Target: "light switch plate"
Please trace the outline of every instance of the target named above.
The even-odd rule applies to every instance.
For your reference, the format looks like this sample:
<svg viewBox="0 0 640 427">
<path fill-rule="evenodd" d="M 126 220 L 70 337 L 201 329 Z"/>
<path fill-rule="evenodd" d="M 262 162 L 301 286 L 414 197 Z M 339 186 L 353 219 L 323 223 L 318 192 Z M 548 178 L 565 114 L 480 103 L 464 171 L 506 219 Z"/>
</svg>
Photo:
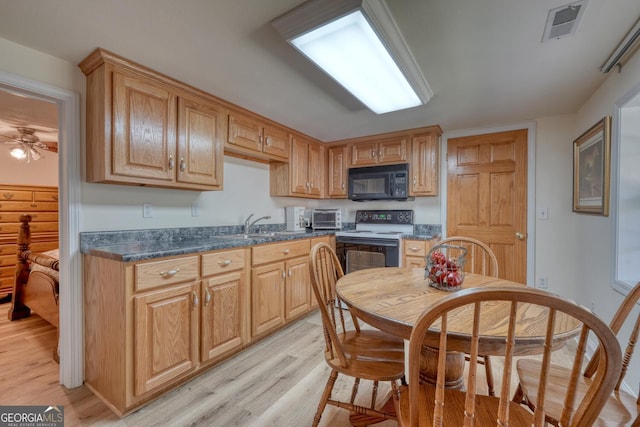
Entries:
<svg viewBox="0 0 640 427">
<path fill-rule="evenodd" d="M 200 203 L 198 202 L 192 202 L 191 207 L 191 216 L 194 217 L 199 217 L 200 215 Z"/>
<path fill-rule="evenodd" d="M 547 220 L 548 218 L 548 208 L 544 207 L 539 207 L 541 208 L 537 208 L 537 219 L 542 220 Z"/>
</svg>

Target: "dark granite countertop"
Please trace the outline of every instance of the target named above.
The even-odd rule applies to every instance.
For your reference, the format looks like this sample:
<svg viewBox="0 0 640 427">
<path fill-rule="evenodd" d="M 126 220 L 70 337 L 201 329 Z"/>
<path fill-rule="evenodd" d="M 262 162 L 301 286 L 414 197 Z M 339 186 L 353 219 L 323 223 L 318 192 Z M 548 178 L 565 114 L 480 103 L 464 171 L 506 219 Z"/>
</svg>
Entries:
<svg viewBox="0 0 640 427">
<path fill-rule="evenodd" d="M 229 227 L 206 227 L 202 228 L 192 228 L 118 231 L 98 232 L 81 232 L 81 253 L 124 262 L 132 262 L 164 257 L 192 254 L 217 250 L 235 248 L 335 234 L 335 230 L 308 230 L 304 232 L 288 232 L 280 230 L 264 229 L 259 232 L 246 237 L 238 233 L 239 228 Z M 402 236 L 406 239 L 428 240 L 440 235 L 440 229 L 416 228 L 416 234 Z"/>
<path fill-rule="evenodd" d="M 334 234 L 334 231 L 315 231 L 298 233 L 278 232 L 274 235 L 268 234 L 261 236 L 251 236 L 246 238 L 241 235 L 221 235 L 190 239 L 172 240 L 173 239 L 163 240 L 138 241 L 87 247 L 81 247 L 81 253 L 125 262 L 138 261 L 163 257 L 191 254 L 216 250 L 251 246 L 261 244 L 315 237 Z"/>
</svg>

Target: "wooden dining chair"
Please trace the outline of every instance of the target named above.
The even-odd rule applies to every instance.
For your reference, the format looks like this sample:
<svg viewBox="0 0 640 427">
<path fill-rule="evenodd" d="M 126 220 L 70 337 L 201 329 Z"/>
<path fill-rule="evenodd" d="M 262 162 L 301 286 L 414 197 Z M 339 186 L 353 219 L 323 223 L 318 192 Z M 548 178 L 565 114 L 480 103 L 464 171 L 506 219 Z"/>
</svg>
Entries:
<svg viewBox="0 0 640 427">
<path fill-rule="evenodd" d="M 597 426 L 640 426 L 640 397 L 637 398 L 620 388 L 633 355 L 633 351 L 640 332 L 640 309 L 634 322 L 627 322 L 629 316 L 640 299 L 640 282 L 628 293 L 612 319 L 610 326 L 614 333 L 619 335 L 621 329 L 624 324 L 633 325 L 622 360 L 622 368 L 613 392 L 607 399 L 598 419 Z M 541 368 L 540 361 L 524 359 L 516 363 L 519 385 L 513 398 L 514 402 L 526 404 L 534 410 L 538 399 L 537 393 L 538 387 L 538 374 Z M 566 367 L 552 365 L 550 374 L 554 381 L 547 389 L 545 405 L 547 421 L 551 424 L 558 426 L 561 418 L 561 407 L 558 403 L 558 393 L 562 391 L 563 385 L 571 373 Z M 588 363 L 578 384 L 577 395 L 583 396 L 592 382 L 600 361 L 598 348 Z"/>
<path fill-rule="evenodd" d="M 498 262 L 495 254 L 488 245 L 476 239 L 462 236 L 452 236 L 439 241 L 438 245 L 443 244 L 463 247 L 467 250 L 466 254 L 466 258 L 463 270 L 470 273 L 481 274 L 487 276 L 498 277 Z M 484 365 L 487 388 L 487 394 L 494 396 L 495 394 L 493 376 L 493 371 L 490 356 L 486 355 L 480 355 L 476 360 L 476 362 Z M 472 360 L 468 354 L 464 357 L 468 361 Z M 457 256 L 457 253 L 453 252 L 452 255 Z"/>
<path fill-rule="evenodd" d="M 558 346 L 560 339 L 570 339 L 572 334 L 553 337 L 558 325 L 567 326 L 579 336 L 572 372 L 564 385 L 566 393 L 560 400 L 563 404 L 563 426 L 591 426 L 614 387 L 621 370 L 621 350 L 613 331 L 601 320 L 592 313 L 576 304 L 547 292 L 529 288 L 467 288 L 454 293 L 425 309 L 415 324 L 410 338 L 408 360 L 408 386 L 400 387 L 398 423 L 402 426 L 513 426 L 531 426 L 540 427 L 545 424 L 545 404 L 537 405 L 533 414 L 529 409 L 510 400 L 513 357 L 536 352 L 542 353 L 542 369 L 539 374 L 539 381 L 546 386 L 552 380 L 549 369 L 554 346 Z M 504 357 L 504 369 L 500 384 L 499 397 L 476 394 L 476 364 L 470 364 L 466 379 L 466 391 L 445 388 L 445 351 L 452 350 L 477 355 L 484 349 Z M 591 333 L 598 340 L 602 348 L 595 378 L 590 385 L 589 393 L 579 397 L 575 393 L 588 337 Z M 420 358 L 423 345 L 439 348 L 437 379 L 436 385 L 420 382 Z M 468 329 L 472 334 L 462 334 L 447 328 L 447 318 L 469 318 Z M 519 338 L 519 329 L 525 327 L 530 334 L 532 327 L 539 327 L 542 339 L 539 343 Z M 507 326 L 507 335 L 498 340 L 488 338 L 497 321 Z M 482 313 L 487 310 L 509 313 L 500 319 Z M 540 387 L 538 398 L 545 398 L 545 387 Z M 523 324 L 528 317 L 534 319 Z"/>
<path fill-rule="evenodd" d="M 391 411 L 374 409 L 379 381 L 389 381 L 393 392 L 397 394 L 398 386 L 397 381 L 404 378 L 404 344 L 402 339 L 374 329 L 361 329 L 357 318 L 347 310 L 341 309 L 337 303 L 336 286 L 337 280 L 344 275 L 342 268 L 333 249 L 325 243 L 318 243 L 312 249 L 310 255 L 310 268 L 313 291 L 317 299 L 322 319 L 325 342 L 324 357 L 331 370 L 312 425 L 317 426 L 327 404 L 347 409 L 357 416 L 368 417 L 381 421 L 388 419 L 396 420 L 394 407 Z M 332 398 L 332 389 L 340 373 L 355 379 L 349 401 L 339 401 Z M 370 407 L 359 406 L 354 403 L 361 378 L 373 381 L 373 388 Z M 345 314 L 350 315 L 353 329 L 346 328 Z"/>
</svg>

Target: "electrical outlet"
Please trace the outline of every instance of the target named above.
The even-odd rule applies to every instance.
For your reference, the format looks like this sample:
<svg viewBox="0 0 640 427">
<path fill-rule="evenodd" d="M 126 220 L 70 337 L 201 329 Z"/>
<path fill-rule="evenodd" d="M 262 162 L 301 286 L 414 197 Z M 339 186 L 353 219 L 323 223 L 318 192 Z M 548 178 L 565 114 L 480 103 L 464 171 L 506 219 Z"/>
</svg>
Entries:
<svg viewBox="0 0 640 427">
<path fill-rule="evenodd" d="M 149 218 L 153 217 L 153 208 L 152 204 L 148 203 L 144 203 L 143 206 L 143 218 Z"/>
<path fill-rule="evenodd" d="M 192 202 L 191 207 L 191 216 L 194 217 L 199 217 L 200 215 L 200 203 L 198 202 Z"/>
<path fill-rule="evenodd" d="M 542 220 L 547 220 L 548 218 L 548 208 L 544 207 L 539 207 L 541 208 L 537 208 L 537 219 Z"/>
<path fill-rule="evenodd" d="M 538 277 L 537 288 L 542 289 L 547 289 L 548 287 L 548 280 L 546 276 Z"/>
</svg>

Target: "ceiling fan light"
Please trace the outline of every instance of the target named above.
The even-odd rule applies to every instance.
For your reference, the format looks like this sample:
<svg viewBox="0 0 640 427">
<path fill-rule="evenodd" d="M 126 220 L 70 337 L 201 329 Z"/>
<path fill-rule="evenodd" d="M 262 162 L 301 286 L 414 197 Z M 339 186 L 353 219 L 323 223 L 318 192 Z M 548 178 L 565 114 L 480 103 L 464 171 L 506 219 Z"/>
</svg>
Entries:
<svg viewBox="0 0 640 427">
<path fill-rule="evenodd" d="M 26 158 L 27 156 L 25 150 L 19 147 L 18 147 L 11 149 L 10 154 L 13 157 L 19 160 L 22 160 Z"/>
</svg>

